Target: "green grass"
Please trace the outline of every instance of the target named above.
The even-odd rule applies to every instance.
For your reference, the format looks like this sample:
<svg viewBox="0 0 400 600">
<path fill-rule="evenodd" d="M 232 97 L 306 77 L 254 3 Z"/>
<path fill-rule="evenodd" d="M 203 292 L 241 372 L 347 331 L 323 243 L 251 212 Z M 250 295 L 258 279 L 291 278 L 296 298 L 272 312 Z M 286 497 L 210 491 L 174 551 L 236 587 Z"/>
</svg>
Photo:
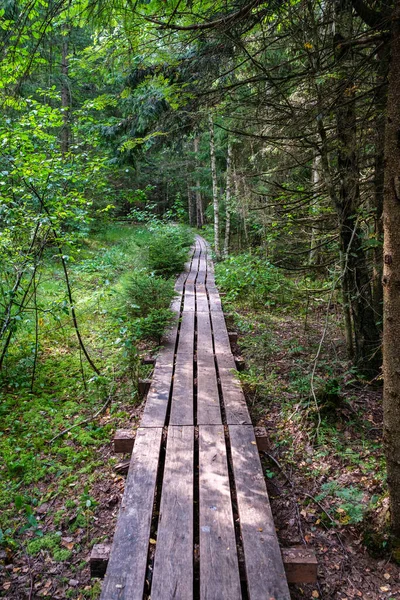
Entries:
<svg viewBox="0 0 400 600">
<path fill-rule="evenodd" d="M 35 353 L 35 320 L 33 311 L 26 312 L 10 347 L 0 383 L 0 452 L 2 459 L 0 466 L 0 544 L 14 551 L 24 546 L 29 553 L 35 554 L 41 550 L 49 551 L 55 560 L 68 561 L 68 549 L 57 547 L 56 524 L 50 508 L 50 529 L 46 534 L 35 516 L 37 507 L 58 498 L 65 499 L 77 514 L 69 530 L 78 527 L 89 528 L 96 510 L 95 503 L 90 494 L 94 485 L 106 475 L 115 459 L 111 458 L 105 466 L 99 458 L 99 449 L 109 444 L 116 427 L 125 425 L 138 402 L 136 386 L 140 372 L 139 353 L 149 346 L 154 347 L 155 342 L 135 334 L 134 318 L 127 309 L 127 292 L 134 272 L 151 273 L 147 249 L 160 233 L 156 227 L 152 230 L 120 225 L 109 225 L 106 229 L 87 239 L 68 262 L 74 301 L 82 336 L 92 359 L 101 372 L 100 376 L 95 374 L 82 356 L 71 321 L 61 266 L 52 249 L 48 250 L 38 286 L 39 328 L 37 364 L 34 381 L 32 377 Z M 52 438 L 65 429 L 90 416 L 100 408 L 109 394 L 112 400 L 107 412 L 98 419 L 52 442 Z M 161 308 L 166 312 L 173 293 L 172 284 L 162 298 Z M 186 247 L 189 239 L 186 229 L 176 229 L 175 235 L 185 240 Z M 59 524 L 64 517 L 55 510 Z"/>
</svg>

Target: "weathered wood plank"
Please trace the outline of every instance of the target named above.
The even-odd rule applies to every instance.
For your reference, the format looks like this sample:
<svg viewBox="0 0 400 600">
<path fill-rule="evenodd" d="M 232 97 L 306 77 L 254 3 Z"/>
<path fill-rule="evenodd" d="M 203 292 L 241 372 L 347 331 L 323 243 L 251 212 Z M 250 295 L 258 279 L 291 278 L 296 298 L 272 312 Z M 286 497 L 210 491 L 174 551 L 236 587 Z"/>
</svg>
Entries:
<svg viewBox="0 0 400 600">
<path fill-rule="evenodd" d="M 170 417 L 169 425 L 194 425 L 193 402 L 193 355 L 177 354 L 174 378 Z"/>
<path fill-rule="evenodd" d="M 200 600 L 238 600 L 242 598 L 241 592 L 237 553 L 234 528 L 228 472 L 224 434 L 223 426 L 204 426 L 199 428 L 199 465 L 200 487 L 199 493 L 200 507 Z M 265 598 L 265 594 L 258 597 Z"/>
<path fill-rule="evenodd" d="M 139 428 L 137 433 L 124 493 L 109 561 L 100 600 L 142 600 L 145 580 L 150 530 L 159 457 L 162 435 L 162 428 L 143 429 Z"/>
<path fill-rule="evenodd" d="M 230 343 L 227 330 L 224 316 L 222 312 L 211 312 L 212 319 L 213 331 L 214 335 L 215 351 L 216 354 L 224 354 L 231 353 Z"/>
<path fill-rule="evenodd" d="M 209 293 L 209 300 L 210 310 L 213 311 L 222 312 L 222 306 L 221 299 L 218 293 L 217 293 L 211 292 L 213 293 Z"/>
<path fill-rule="evenodd" d="M 232 463 L 234 475 L 242 538 L 249 595 L 249 600 L 258 600 L 262 598 L 273 598 L 281 600 L 290 600 L 290 596 L 268 497 L 254 433 L 252 426 L 236 425 L 230 425 L 229 432 L 232 456 Z"/>
<path fill-rule="evenodd" d="M 195 288 L 194 284 L 187 284 L 185 287 L 184 305 L 183 310 L 185 312 L 194 312 L 195 310 Z"/>
<path fill-rule="evenodd" d="M 208 297 L 207 299 L 206 289 L 204 285 L 200 285 L 196 284 L 196 294 L 197 308 L 197 312 L 209 312 Z"/>
<path fill-rule="evenodd" d="M 197 423 L 200 425 L 217 425 L 222 423 L 217 381 L 214 359 L 212 356 L 198 358 L 197 363 Z"/>
<path fill-rule="evenodd" d="M 184 353 L 193 356 L 194 350 L 194 312 L 184 312 L 182 316 L 180 332 L 179 333 L 179 341 L 177 349 L 177 353 Z"/>
<path fill-rule="evenodd" d="M 237 376 L 237 372 L 233 355 L 231 353 L 224 355 L 217 355 L 217 359 L 219 375 L 227 424 L 250 424 L 252 423 L 243 391 L 239 380 Z"/>
<path fill-rule="evenodd" d="M 172 365 L 164 367 L 159 367 L 157 362 L 150 388 L 148 393 L 145 407 L 141 422 L 141 427 L 164 427 L 168 404 L 173 369 Z"/>
<path fill-rule="evenodd" d="M 207 312 L 197 312 L 197 356 L 201 358 L 204 357 L 209 357 L 213 355 L 213 351 L 212 336 L 210 314 Z"/>
<path fill-rule="evenodd" d="M 167 449 L 158 529 L 153 579 L 151 593 L 152 600 L 191 600 L 193 596 L 193 484 L 194 474 L 193 470 L 194 452 L 194 427 L 170 427 L 168 433 Z"/>
</svg>

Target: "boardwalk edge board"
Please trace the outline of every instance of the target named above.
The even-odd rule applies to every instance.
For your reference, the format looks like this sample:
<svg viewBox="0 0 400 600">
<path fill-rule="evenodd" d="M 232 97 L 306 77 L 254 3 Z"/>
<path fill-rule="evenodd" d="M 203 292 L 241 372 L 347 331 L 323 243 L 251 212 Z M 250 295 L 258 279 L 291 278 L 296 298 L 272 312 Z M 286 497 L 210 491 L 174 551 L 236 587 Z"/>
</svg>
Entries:
<svg viewBox="0 0 400 600">
<path fill-rule="evenodd" d="M 254 432 L 230 343 L 236 343 L 236 333 L 228 334 L 219 294 L 215 284 L 210 248 L 200 236 L 196 236 L 191 257 L 175 284 L 176 295 L 171 306 L 175 318 L 156 357 L 151 381 L 146 380 L 147 396 L 140 425 L 135 435 L 130 430 L 118 430 L 114 440 L 115 452 L 132 453 L 123 497 L 111 550 L 107 551 L 105 544 L 94 550 L 90 561 L 92 573 L 97 576 L 106 569 L 101 600 L 208 600 L 241 600 L 245 588 L 247 600 L 289 600 L 288 583 L 274 525 L 259 455 L 269 447 L 266 431 Z M 292 559 L 289 579 L 311 580 L 317 571 L 312 556 L 303 551 L 286 552 L 286 560 Z"/>
</svg>

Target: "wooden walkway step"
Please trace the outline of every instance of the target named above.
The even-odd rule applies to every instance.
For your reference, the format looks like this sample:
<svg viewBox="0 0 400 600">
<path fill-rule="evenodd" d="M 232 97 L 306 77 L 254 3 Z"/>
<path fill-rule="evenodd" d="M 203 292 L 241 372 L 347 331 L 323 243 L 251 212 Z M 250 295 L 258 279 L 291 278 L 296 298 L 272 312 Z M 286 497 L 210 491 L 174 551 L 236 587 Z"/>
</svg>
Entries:
<svg viewBox="0 0 400 600">
<path fill-rule="evenodd" d="M 238 377 L 218 291 L 216 287 L 209 247 L 198 235 L 191 259 L 176 283 L 176 298 L 172 305 L 175 318 L 155 363 L 154 372 L 140 426 L 136 434 L 126 485 L 100 600 L 289 600 L 290 596 L 281 554 L 276 535 L 253 427 Z"/>
</svg>

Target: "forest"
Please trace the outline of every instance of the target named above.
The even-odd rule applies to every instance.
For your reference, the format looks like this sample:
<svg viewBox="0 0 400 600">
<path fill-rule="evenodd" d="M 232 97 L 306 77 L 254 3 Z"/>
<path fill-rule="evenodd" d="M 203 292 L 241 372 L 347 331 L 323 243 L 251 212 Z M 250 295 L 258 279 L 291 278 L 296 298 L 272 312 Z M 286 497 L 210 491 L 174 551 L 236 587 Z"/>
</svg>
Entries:
<svg viewBox="0 0 400 600">
<path fill-rule="evenodd" d="M 400 2 L 391 0 L 2 0 L 0 7 L 0 535 L 0 599 L 99 599 L 102 582 L 89 577 L 88 558 L 93 544 L 112 539 L 125 477 L 109 443 L 118 427 L 137 427 L 143 410 L 140 382 L 152 373 L 144 358 L 155 353 L 170 322 L 175 279 L 183 270 L 197 233 L 212 245 L 216 280 L 229 330 L 239 333 L 234 352 L 241 366 L 240 377 L 254 425 L 266 427 L 270 445 L 261 458 L 279 541 L 284 545 L 311 545 L 318 555 L 318 583 L 290 586 L 292 598 L 391 600 L 400 597 L 400 163 Z"/>
</svg>

